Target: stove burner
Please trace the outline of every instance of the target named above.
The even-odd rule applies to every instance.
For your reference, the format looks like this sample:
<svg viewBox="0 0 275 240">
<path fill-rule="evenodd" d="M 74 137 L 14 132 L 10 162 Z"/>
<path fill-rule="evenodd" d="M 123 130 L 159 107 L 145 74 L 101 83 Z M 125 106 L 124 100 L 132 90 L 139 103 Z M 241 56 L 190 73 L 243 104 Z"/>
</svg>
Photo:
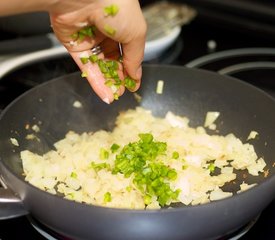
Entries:
<svg viewBox="0 0 275 240">
<path fill-rule="evenodd" d="M 209 65 L 213 64 L 212 65 L 223 62 L 223 64 L 228 64 L 233 61 L 234 62 L 249 62 L 249 59 L 257 59 L 257 62 L 262 60 L 259 59 L 273 59 L 273 61 L 269 62 L 267 67 L 271 66 L 274 67 L 275 52 L 275 48 L 240 48 L 242 49 L 237 49 L 222 51 L 206 55 L 195 59 L 186 64 L 185 66 L 191 68 L 206 68 Z M 259 66 L 264 66 L 263 64 L 259 64 Z M 216 71 L 218 71 L 217 68 Z"/>
<path fill-rule="evenodd" d="M 238 49 L 223 51 L 206 55 L 191 61 L 184 66 L 191 68 L 201 68 L 217 72 L 223 75 L 229 75 L 245 81 L 258 87 L 264 90 L 272 96 L 275 97 L 275 85 L 273 77 L 275 74 L 275 48 L 241 48 L 243 49 Z"/>
<path fill-rule="evenodd" d="M 61 235 L 48 228 L 30 216 L 28 216 L 28 218 L 32 226 L 44 237 L 48 240 L 72 240 L 72 239 L 65 237 L 64 237 Z M 237 240 L 239 239 L 243 236 L 254 226 L 258 219 L 259 219 L 260 215 L 257 216 L 257 217 L 252 220 L 242 227 L 235 231 L 217 239 L 218 240 Z"/>
</svg>

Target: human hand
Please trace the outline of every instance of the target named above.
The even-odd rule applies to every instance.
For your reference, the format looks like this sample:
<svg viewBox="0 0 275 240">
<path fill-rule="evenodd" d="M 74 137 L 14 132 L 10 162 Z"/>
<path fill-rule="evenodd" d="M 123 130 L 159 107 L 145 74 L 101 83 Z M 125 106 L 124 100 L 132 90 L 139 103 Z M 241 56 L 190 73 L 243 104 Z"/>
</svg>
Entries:
<svg viewBox="0 0 275 240">
<path fill-rule="evenodd" d="M 119 67 L 118 72 L 120 79 L 124 79 L 128 75 L 137 82 L 133 91 L 139 89 L 142 72 L 141 65 L 143 59 L 145 42 L 146 28 L 146 24 L 141 11 L 138 0 L 67 0 L 65 1 L 58 1 L 50 7 L 49 11 L 51 19 L 51 23 L 54 31 L 57 37 L 60 41 L 67 49 L 81 70 L 86 75 L 87 79 L 94 90 L 101 99 L 107 103 L 111 103 L 114 99 L 114 97 L 122 95 L 124 91 L 124 86 L 119 86 L 114 96 L 114 90 L 105 84 L 106 80 L 97 64 L 89 62 L 84 64 L 80 59 L 92 55 L 91 49 L 95 46 L 99 45 L 103 51 L 104 55 L 100 55 L 99 58 L 114 59 L 118 60 L 119 54 L 118 43 L 121 43 L 123 51 L 123 64 Z M 91 30 L 88 26 L 95 26 L 94 36 L 90 37 L 85 36 L 82 40 L 73 38 L 74 34 L 85 28 Z M 113 5 L 109 11 L 104 9 Z"/>
</svg>

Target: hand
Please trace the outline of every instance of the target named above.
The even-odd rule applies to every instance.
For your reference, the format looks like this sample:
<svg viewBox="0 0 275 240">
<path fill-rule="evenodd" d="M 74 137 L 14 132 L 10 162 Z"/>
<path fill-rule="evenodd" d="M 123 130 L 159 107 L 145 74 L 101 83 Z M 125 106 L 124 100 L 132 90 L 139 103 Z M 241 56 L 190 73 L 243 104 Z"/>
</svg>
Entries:
<svg viewBox="0 0 275 240">
<path fill-rule="evenodd" d="M 123 65 L 119 71 L 119 76 L 123 78 L 128 75 L 136 81 L 136 86 L 133 92 L 139 88 L 142 73 L 141 66 L 144 53 L 146 29 L 146 23 L 143 17 L 138 0 L 68 0 L 64 1 L 56 1 L 49 9 L 53 29 L 57 37 L 60 41 L 67 49 L 83 73 L 87 73 L 87 78 L 90 84 L 99 97 L 107 103 L 111 103 L 114 99 L 114 92 L 105 83 L 105 79 L 97 65 L 90 62 L 83 64 L 80 58 L 84 56 L 91 56 L 91 48 L 100 44 L 104 54 L 100 57 L 111 59 L 118 59 L 119 55 L 118 42 L 121 43 L 123 51 Z M 96 26 L 94 37 L 85 37 L 81 42 L 71 37 L 80 30 L 88 26 Z M 104 9 L 113 5 L 117 12 L 112 16 Z M 118 96 L 122 95 L 125 87 L 121 86 L 117 92 Z"/>
</svg>

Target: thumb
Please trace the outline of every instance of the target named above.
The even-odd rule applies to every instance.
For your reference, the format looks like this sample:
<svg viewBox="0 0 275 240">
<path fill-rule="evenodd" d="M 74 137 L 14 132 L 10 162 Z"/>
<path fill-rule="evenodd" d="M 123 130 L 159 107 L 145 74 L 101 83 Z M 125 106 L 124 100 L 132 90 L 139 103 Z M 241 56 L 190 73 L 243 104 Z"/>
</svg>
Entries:
<svg viewBox="0 0 275 240">
<path fill-rule="evenodd" d="M 143 60 L 144 55 L 144 51 L 140 50 L 144 48 L 143 45 L 143 43 L 131 42 L 132 43 L 124 44 L 123 45 L 123 64 L 126 71 L 132 78 L 136 80 L 140 80 L 141 78 L 141 64 Z"/>
<path fill-rule="evenodd" d="M 130 42 L 126 43 L 122 43 L 123 53 L 123 65 L 126 72 L 131 78 L 135 79 L 137 83 L 137 88 L 134 90 L 137 90 L 139 86 L 142 74 L 142 69 L 141 65 L 144 57 L 145 39 L 146 34 L 146 25 L 141 29 L 144 29 L 144 33 L 140 34 L 139 38 L 133 38 Z"/>
</svg>

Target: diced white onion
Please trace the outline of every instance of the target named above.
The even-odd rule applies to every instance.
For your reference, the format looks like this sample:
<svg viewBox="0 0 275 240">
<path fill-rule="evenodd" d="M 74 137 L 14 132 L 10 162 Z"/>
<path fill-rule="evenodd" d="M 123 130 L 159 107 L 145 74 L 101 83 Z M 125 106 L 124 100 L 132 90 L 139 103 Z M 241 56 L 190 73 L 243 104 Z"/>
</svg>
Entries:
<svg viewBox="0 0 275 240">
<path fill-rule="evenodd" d="M 162 94 L 163 93 L 164 81 L 162 80 L 158 80 L 156 89 L 156 93 L 158 94 Z"/>
<path fill-rule="evenodd" d="M 219 117 L 220 113 L 221 112 L 214 112 L 208 111 L 210 112 L 207 112 L 204 124 L 204 127 L 208 127 L 215 122 L 218 117 Z"/>
</svg>

